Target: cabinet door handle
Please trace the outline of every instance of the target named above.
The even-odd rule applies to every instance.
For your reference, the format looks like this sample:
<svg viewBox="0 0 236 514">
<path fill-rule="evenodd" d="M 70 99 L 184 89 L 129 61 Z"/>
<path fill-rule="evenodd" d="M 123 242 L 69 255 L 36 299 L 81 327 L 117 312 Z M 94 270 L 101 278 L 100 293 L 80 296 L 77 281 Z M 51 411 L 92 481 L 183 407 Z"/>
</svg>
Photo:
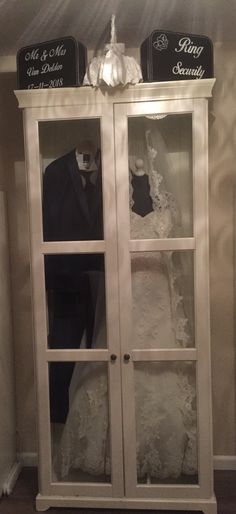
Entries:
<svg viewBox="0 0 236 514">
<path fill-rule="evenodd" d="M 125 354 L 124 355 L 124 359 L 127 363 L 129 361 L 131 356 L 129 356 L 131 355 L 127 353 Z"/>
<path fill-rule="evenodd" d="M 117 359 L 117 355 L 115 354 L 111 354 L 110 356 L 110 360 L 113 361 L 115 361 Z"/>
</svg>

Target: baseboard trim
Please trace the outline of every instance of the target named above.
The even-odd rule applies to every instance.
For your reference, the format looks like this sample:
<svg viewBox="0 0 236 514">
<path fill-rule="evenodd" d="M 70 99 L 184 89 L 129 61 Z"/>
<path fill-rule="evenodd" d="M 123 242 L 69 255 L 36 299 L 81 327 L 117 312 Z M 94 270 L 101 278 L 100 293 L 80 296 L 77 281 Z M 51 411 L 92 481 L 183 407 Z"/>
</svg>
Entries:
<svg viewBox="0 0 236 514">
<path fill-rule="evenodd" d="M 236 470 L 236 455 L 234 456 L 222 455 L 215 455 L 213 460 L 213 464 L 214 470 Z M 24 452 L 22 453 L 18 453 L 17 456 L 18 460 L 22 467 L 37 467 L 38 463 L 37 455 L 35 452 L 29 453 L 31 452 Z"/>
<path fill-rule="evenodd" d="M 11 468 L 8 474 L 8 475 L 4 481 L 2 487 L 2 494 L 5 495 L 10 495 L 19 476 L 22 466 L 20 462 L 15 462 Z"/>
<path fill-rule="evenodd" d="M 236 455 L 232 456 L 226 455 L 215 455 L 213 460 L 214 470 L 236 470 Z"/>
<path fill-rule="evenodd" d="M 37 467 L 38 463 L 37 453 L 35 452 L 21 452 L 23 453 L 18 453 L 17 456 L 18 459 L 21 464 L 22 467 Z"/>
</svg>

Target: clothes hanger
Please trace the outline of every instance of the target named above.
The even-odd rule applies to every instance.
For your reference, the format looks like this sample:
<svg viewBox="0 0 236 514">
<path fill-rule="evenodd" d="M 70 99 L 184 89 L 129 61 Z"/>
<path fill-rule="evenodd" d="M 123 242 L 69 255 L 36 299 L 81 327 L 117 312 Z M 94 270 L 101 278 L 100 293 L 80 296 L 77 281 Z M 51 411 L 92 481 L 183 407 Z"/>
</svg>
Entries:
<svg viewBox="0 0 236 514">
<path fill-rule="evenodd" d="M 95 158 L 96 156 L 96 151 L 95 146 L 92 140 L 84 140 L 79 142 L 76 148 L 76 157 L 78 165 L 80 170 L 84 171 L 88 171 L 88 172 L 97 170 L 98 168 Z"/>
</svg>

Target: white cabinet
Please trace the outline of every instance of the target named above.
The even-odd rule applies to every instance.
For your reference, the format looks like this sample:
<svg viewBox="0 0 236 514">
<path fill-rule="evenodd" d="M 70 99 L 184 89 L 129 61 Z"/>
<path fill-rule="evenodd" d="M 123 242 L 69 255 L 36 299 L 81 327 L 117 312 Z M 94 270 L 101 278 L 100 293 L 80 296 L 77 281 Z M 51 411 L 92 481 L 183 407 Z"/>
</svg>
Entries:
<svg viewBox="0 0 236 514">
<path fill-rule="evenodd" d="M 32 268 L 32 290 L 34 305 L 35 352 L 38 408 L 39 460 L 39 493 L 36 500 L 38 510 L 45 510 L 51 506 L 150 509 L 201 510 L 206 514 L 216 514 L 212 472 L 211 394 L 209 331 L 208 208 L 208 112 L 207 99 L 211 94 L 214 80 L 142 84 L 115 91 L 87 88 L 21 91 L 16 92 L 20 107 L 24 109 L 25 145 L 27 165 Z"/>
</svg>

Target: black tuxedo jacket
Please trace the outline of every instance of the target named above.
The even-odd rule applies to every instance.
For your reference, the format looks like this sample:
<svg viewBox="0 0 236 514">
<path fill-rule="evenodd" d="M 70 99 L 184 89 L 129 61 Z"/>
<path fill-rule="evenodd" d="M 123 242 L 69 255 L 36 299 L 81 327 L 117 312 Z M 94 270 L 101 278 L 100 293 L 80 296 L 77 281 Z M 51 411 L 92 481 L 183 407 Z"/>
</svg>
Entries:
<svg viewBox="0 0 236 514">
<path fill-rule="evenodd" d="M 87 254 L 45 255 L 45 279 L 48 296 L 49 326 L 48 344 L 50 348 L 79 348 L 85 330 L 87 337 L 87 346 L 91 346 L 95 313 L 95 309 L 90 287 L 89 270 L 102 270 L 103 262 L 101 255 Z M 52 162 L 45 170 L 43 181 L 43 223 L 44 241 L 100 240 L 103 236 L 102 193 L 102 183 L 101 170 L 98 170 L 97 180 L 89 202 L 86 197 L 80 171 L 76 160 L 75 149 L 69 153 Z M 50 363 L 50 388 L 51 420 L 57 422 L 64 422 L 68 411 L 68 390 L 73 370 L 73 363 Z"/>
<path fill-rule="evenodd" d="M 44 241 L 52 241 L 99 240 L 103 238 L 102 193 L 102 183 L 101 170 L 99 170 L 90 205 L 88 205 L 79 168 L 76 160 L 75 149 L 73 151 L 65 155 L 54 161 L 46 168 L 43 181 L 43 221 Z M 47 289 L 62 290 L 78 290 L 78 282 L 80 284 L 81 272 L 96 269 L 100 269 L 101 263 L 101 258 L 97 255 L 55 255 L 46 258 L 46 283 Z"/>
<path fill-rule="evenodd" d="M 99 239 L 103 238 L 102 221 L 102 197 L 101 172 L 98 173 L 94 194 L 94 201 L 90 206 L 87 203 L 80 172 L 76 159 L 75 150 L 74 150 L 52 162 L 45 170 L 43 184 L 43 204 L 44 226 L 44 241 L 84 240 Z"/>
</svg>

